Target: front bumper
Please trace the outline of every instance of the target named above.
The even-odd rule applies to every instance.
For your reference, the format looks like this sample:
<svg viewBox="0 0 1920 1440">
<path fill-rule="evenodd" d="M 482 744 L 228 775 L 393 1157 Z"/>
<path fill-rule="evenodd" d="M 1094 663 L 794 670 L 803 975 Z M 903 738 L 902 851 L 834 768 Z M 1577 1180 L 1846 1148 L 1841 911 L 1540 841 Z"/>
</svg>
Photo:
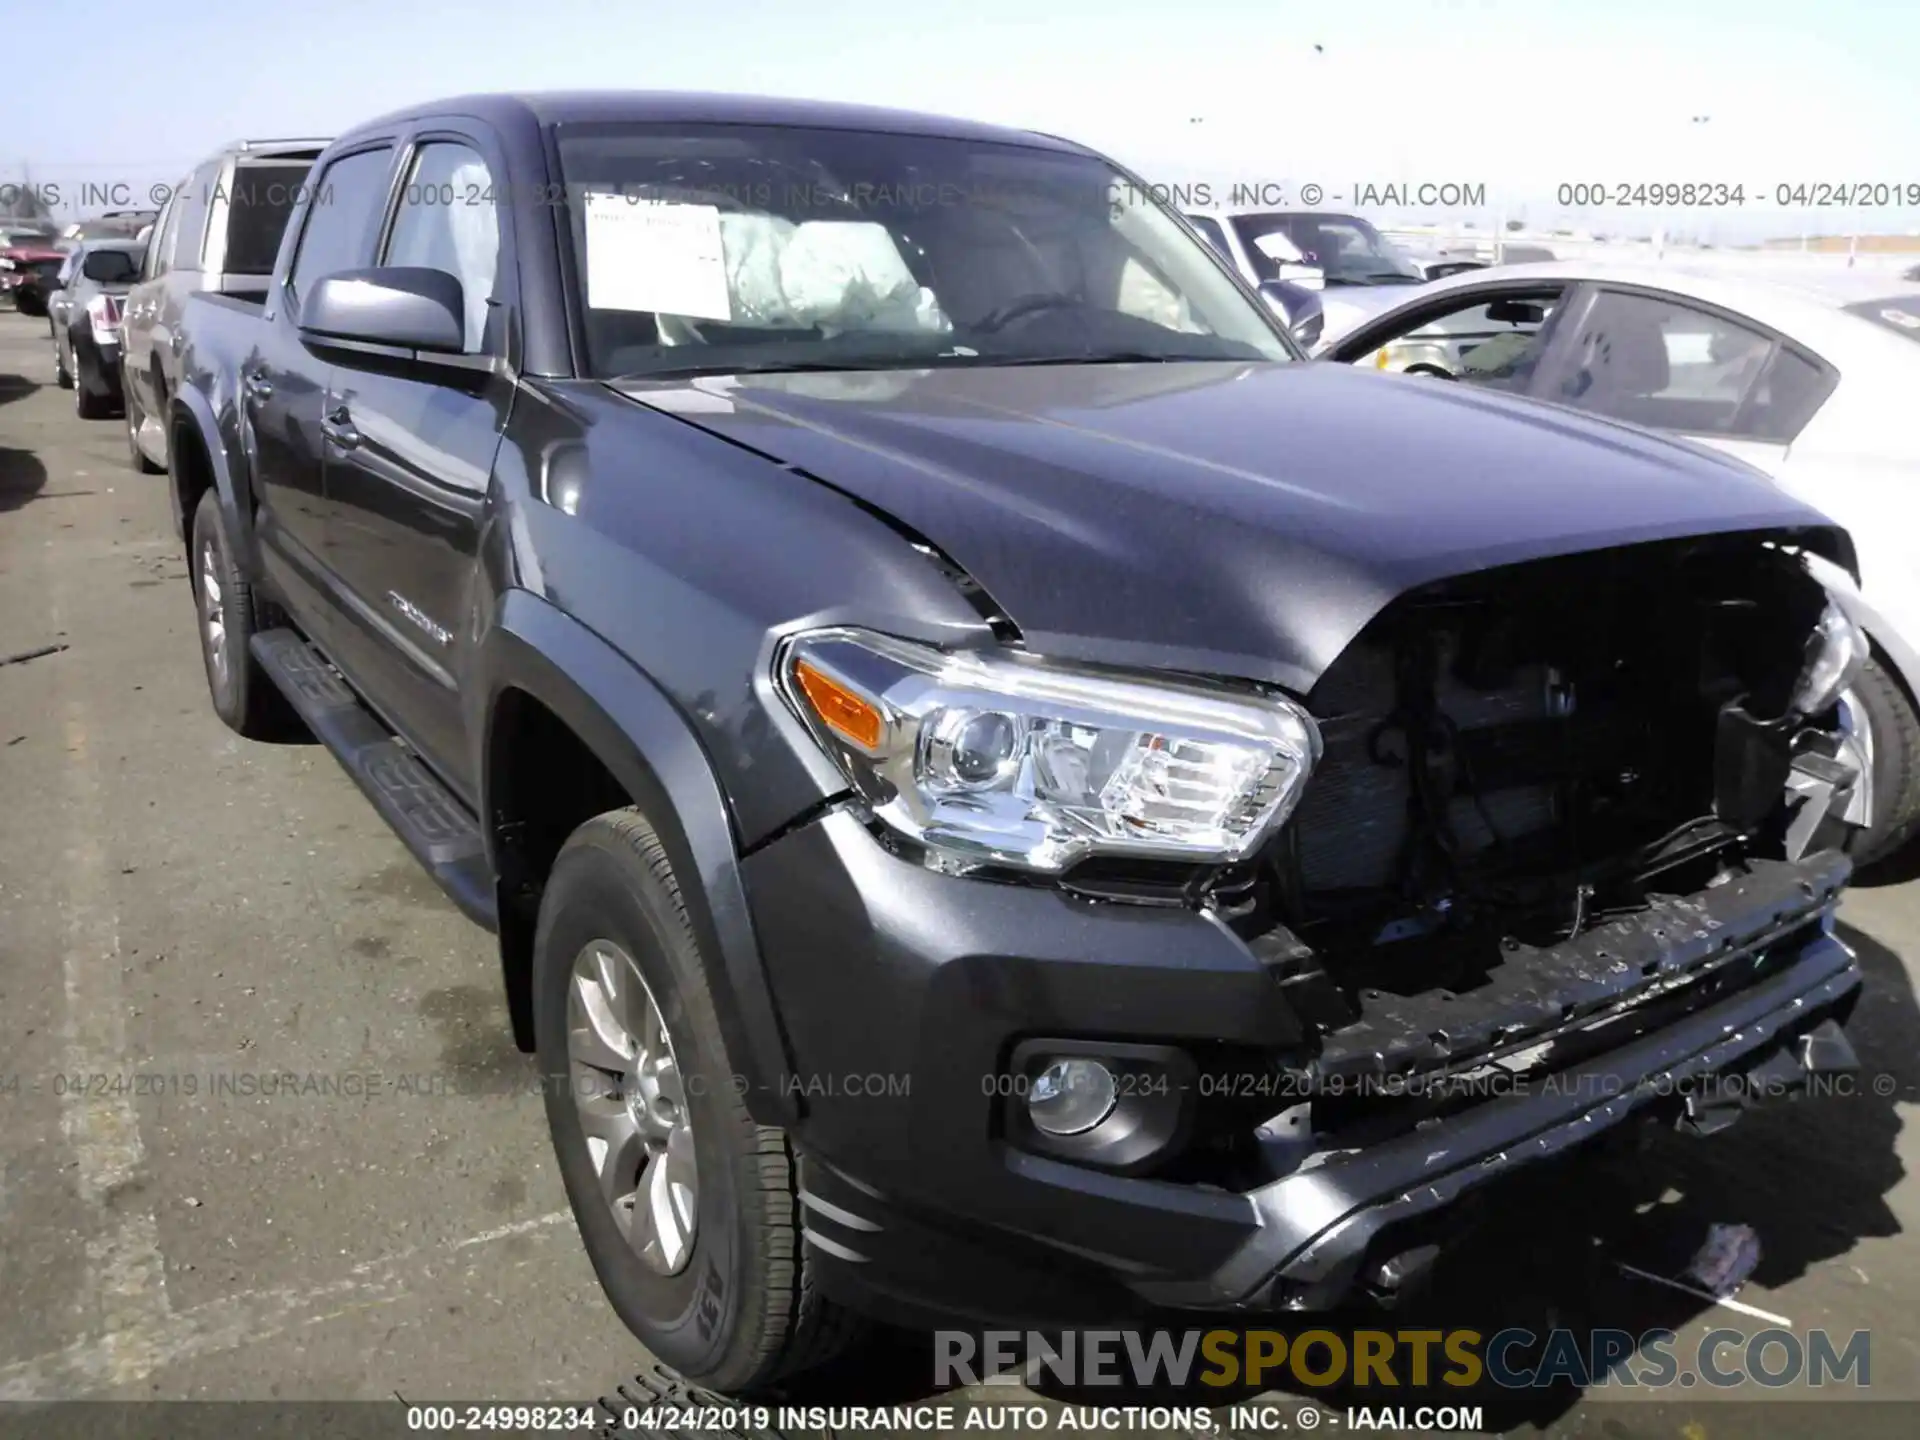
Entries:
<svg viewBox="0 0 1920 1440">
<path fill-rule="evenodd" d="M 1488 1067 L 1510 1079 L 1429 1114 L 1352 1148 L 1255 1131 L 1267 1178 L 1247 1186 L 1098 1170 L 1023 1150 L 1005 1138 L 1000 1085 L 1012 1047 L 1031 1036 L 1284 1053 L 1305 1039 L 1276 979 L 1238 936 L 1201 912 L 1082 901 L 1059 892 L 943 876 L 887 852 L 849 811 L 838 810 L 754 853 L 744 866 L 766 968 L 793 1057 L 805 1233 L 827 1290 L 856 1307 L 909 1324 L 947 1318 L 1036 1325 L 1086 1323 L 1159 1309 L 1319 1308 L 1340 1302 L 1456 1198 L 1525 1164 L 1575 1147 L 1643 1111 L 1706 1129 L 1726 1117 L 1729 1089 L 1701 1082 L 1757 1074 L 1749 1093 L 1779 1094 L 1853 1061 L 1839 1030 L 1857 995 L 1861 972 L 1831 924 L 1849 864 L 1837 851 L 1759 866 L 1748 876 L 1528 956 L 1486 1005 L 1461 1004 L 1458 1025 L 1411 1042 L 1386 1005 L 1322 1044 L 1323 1076 L 1357 1084 Z"/>
</svg>

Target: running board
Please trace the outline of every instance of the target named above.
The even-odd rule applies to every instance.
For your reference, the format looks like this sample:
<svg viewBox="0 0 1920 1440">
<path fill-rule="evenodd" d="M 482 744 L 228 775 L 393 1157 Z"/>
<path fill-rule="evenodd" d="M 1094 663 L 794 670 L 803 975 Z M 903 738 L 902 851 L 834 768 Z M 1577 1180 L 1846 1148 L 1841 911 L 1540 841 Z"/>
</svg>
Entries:
<svg viewBox="0 0 1920 1440">
<path fill-rule="evenodd" d="M 497 929 L 495 889 L 482 834 L 474 816 L 386 726 L 364 705 L 322 655 L 292 629 L 281 628 L 255 634 L 250 647 L 255 658 L 313 732 L 353 778 L 410 851 L 467 917 L 491 931 Z"/>
</svg>

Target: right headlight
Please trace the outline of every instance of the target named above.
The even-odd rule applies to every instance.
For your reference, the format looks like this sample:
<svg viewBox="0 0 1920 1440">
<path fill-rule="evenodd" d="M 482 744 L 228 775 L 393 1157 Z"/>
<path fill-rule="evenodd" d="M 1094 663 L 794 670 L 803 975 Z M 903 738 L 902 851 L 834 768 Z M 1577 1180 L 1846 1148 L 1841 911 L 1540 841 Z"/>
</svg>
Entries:
<svg viewBox="0 0 1920 1440">
<path fill-rule="evenodd" d="M 837 628 L 789 640 L 776 662 L 782 694 L 881 821 L 924 846 L 937 867 L 960 871 L 991 864 L 1057 873 L 1090 854 L 1112 854 L 1204 862 L 1237 860 L 1255 851 L 1291 813 L 1321 752 L 1318 730 L 1305 710 L 1281 696 L 1153 677 L 1120 676 L 1003 653 L 949 652 L 869 632 Z"/>
<path fill-rule="evenodd" d="M 1839 605 L 1830 600 L 1806 643 L 1805 657 L 1789 708 L 1794 713 L 1807 717 L 1825 712 L 1857 678 L 1869 654 L 1869 642 L 1861 629 Z"/>
</svg>

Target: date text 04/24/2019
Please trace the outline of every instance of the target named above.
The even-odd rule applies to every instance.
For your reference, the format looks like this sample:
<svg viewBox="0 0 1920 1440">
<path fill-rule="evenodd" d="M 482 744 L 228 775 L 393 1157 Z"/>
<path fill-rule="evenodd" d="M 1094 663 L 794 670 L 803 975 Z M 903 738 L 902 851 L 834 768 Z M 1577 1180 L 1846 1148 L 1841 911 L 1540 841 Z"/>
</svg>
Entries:
<svg viewBox="0 0 1920 1440">
<path fill-rule="evenodd" d="M 1784 181 L 1767 184 L 1714 181 L 1595 181 L 1561 182 L 1554 191 L 1557 204 L 1569 208 L 1745 208 L 1750 207 L 1894 209 L 1920 207 L 1920 181 Z"/>
</svg>

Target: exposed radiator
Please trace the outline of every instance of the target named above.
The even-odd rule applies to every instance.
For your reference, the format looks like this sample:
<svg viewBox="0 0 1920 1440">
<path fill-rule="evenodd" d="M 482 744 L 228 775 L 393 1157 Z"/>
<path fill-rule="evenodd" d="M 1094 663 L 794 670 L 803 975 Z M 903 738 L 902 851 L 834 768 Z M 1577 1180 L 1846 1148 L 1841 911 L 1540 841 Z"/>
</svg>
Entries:
<svg viewBox="0 0 1920 1440">
<path fill-rule="evenodd" d="M 1396 705 L 1393 656 L 1385 649 L 1355 647 L 1342 656 L 1313 693 L 1325 749 L 1294 820 L 1302 886 L 1307 892 L 1392 886 L 1411 827 L 1409 774 L 1404 764 L 1381 764 L 1369 755 L 1369 736 Z M 1521 667 L 1504 687 L 1491 693 L 1472 689 L 1453 676 L 1451 648 L 1443 640 L 1436 698 L 1438 707 L 1462 733 L 1548 717 L 1555 712 L 1550 671 L 1541 665 Z M 1540 783 L 1487 791 L 1477 806 L 1469 795 L 1456 793 L 1448 803 L 1452 828 L 1463 849 L 1473 852 L 1491 843 L 1481 807 L 1502 836 L 1509 840 L 1548 828 L 1554 822 L 1553 789 Z M 1384 747 L 1394 759 L 1404 754 L 1404 741 L 1396 734 Z"/>
</svg>

